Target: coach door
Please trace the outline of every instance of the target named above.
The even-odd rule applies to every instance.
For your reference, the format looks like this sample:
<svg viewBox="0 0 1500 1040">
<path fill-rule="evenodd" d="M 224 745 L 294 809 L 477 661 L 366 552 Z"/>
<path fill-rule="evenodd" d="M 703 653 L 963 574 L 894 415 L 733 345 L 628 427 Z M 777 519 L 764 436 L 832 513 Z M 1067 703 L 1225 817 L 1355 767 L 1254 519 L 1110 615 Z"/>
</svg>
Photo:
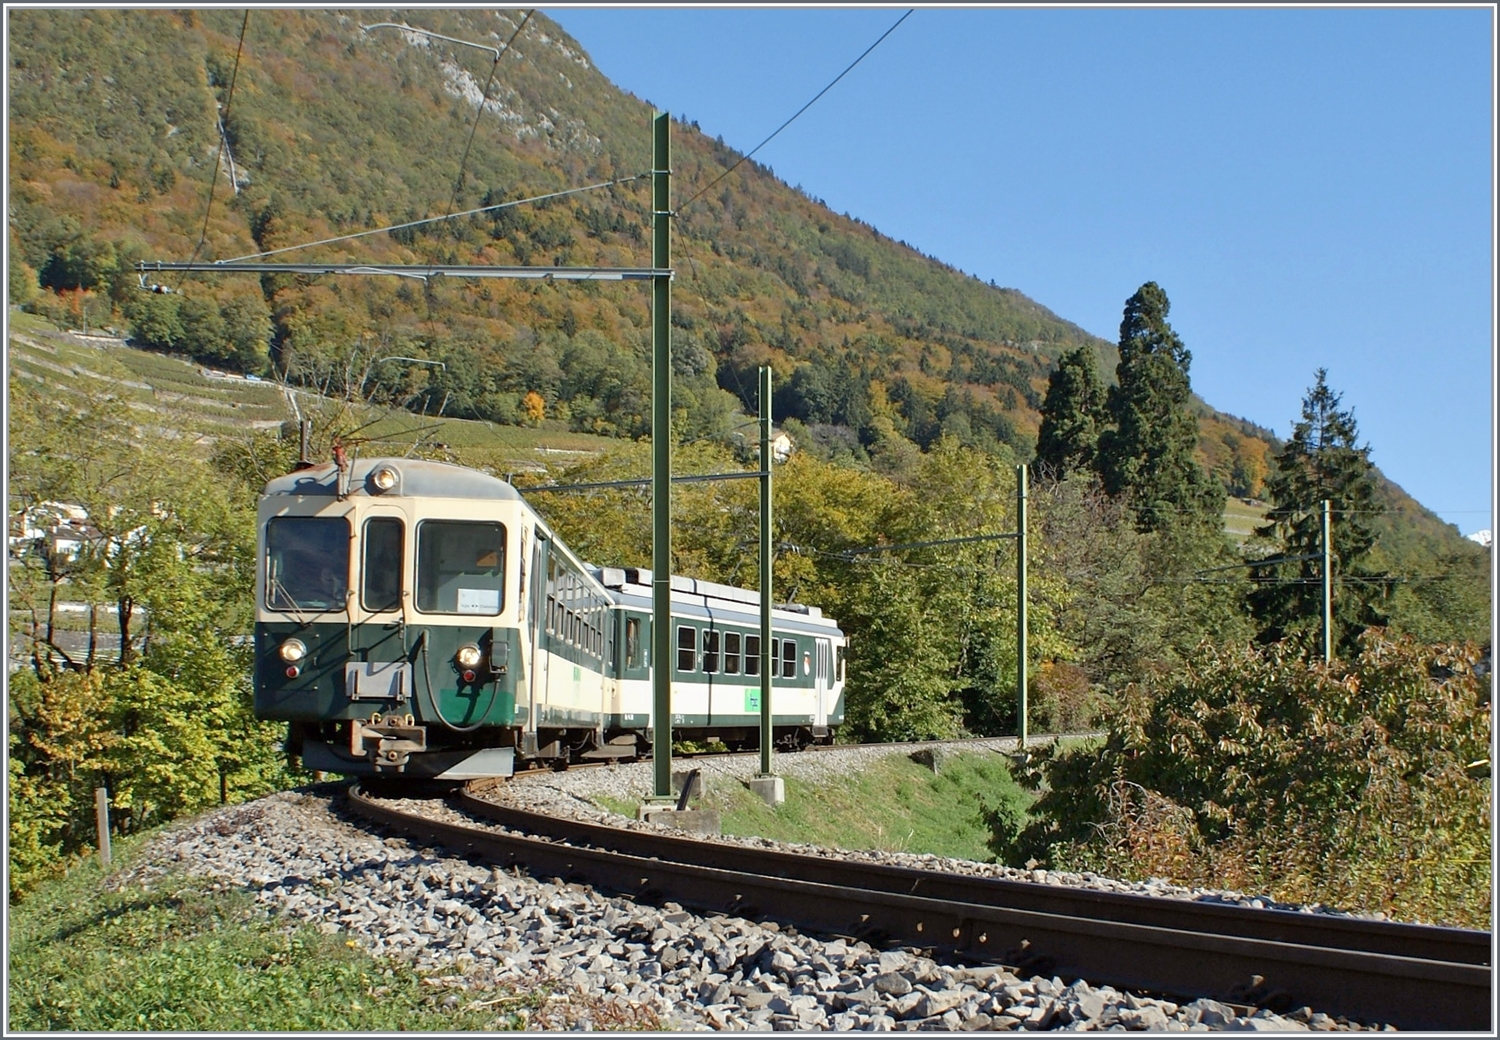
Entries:
<svg viewBox="0 0 1500 1040">
<path fill-rule="evenodd" d="M 833 681 L 831 645 L 827 639 L 816 639 L 816 668 L 815 672 L 816 700 L 816 716 L 814 724 L 820 726 L 827 725 L 828 715 L 831 705 Z"/>
<path fill-rule="evenodd" d="M 535 734 L 539 710 L 546 699 L 550 654 L 544 651 L 543 641 L 547 620 L 549 581 L 548 563 L 550 544 L 538 528 L 531 563 L 531 584 L 528 609 L 531 664 L 528 674 L 528 703 L 525 730 Z"/>
<path fill-rule="evenodd" d="M 409 711 L 414 692 L 408 642 L 412 637 L 405 626 L 406 519 L 397 509 L 368 510 L 358 522 L 358 537 L 354 545 L 354 576 L 346 591 L 349 626 L 349 657 L 345 667 L 345 691 L 350 699 L 386 702 L 384 707 Z"/>
</svg>

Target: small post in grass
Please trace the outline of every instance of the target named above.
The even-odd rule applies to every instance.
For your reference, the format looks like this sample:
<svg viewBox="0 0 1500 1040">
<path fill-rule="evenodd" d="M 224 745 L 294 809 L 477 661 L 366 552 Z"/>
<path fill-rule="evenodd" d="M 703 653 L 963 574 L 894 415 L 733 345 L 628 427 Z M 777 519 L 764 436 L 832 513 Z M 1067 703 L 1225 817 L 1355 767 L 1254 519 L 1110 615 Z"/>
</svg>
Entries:
<svg viewBox="0 0 1500 1040">
<path fill-rule="evenodd" d="M 109 825 L 108 793 L 106 787 L 96 787 L 95 795 L 96 809 L 96 824 L 98 835 L 98 846 L 101 865 L 107 868 L 111 862 L 111 855 Z"/>
</svg>

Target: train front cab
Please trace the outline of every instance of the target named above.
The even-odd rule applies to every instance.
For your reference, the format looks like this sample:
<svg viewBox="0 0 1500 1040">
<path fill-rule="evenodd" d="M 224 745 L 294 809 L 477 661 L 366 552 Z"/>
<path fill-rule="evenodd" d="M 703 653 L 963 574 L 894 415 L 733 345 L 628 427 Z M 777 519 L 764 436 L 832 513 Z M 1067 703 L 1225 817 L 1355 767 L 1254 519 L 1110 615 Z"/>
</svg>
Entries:
<svg viewBox="0 0 1500 1040">
<path fill-rule="evenodd" d="M 303 471 L 269 484 L 261 508 L 256 637 L 255 711 L 258 717 L 289 721 L 288 747 L 307 769 L 356 775 L 384 774 L 455 779 L 511 774 L 513 751 L 501 735 L 515 727 L 517 675 L 522 665 L 517 619 L 519 596 L 516 540 L 522 521 L 514 489 L 494 479 L 434 463 L 390 460 L 354 465 L 346 495 L 337 495 L 338 473 L 332 466 Z M 380 489 L 373 477 L 383 468 L 394 484 Z"/>
</svg>

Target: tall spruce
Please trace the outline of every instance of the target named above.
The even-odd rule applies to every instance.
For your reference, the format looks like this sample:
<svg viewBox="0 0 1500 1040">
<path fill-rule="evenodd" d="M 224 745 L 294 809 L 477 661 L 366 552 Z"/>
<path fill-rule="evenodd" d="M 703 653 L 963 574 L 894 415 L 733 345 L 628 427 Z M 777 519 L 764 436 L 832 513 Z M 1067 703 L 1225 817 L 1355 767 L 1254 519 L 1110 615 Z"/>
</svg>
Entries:
<svg viewBox="0 0 1500 1040">
<path fill-rule="evenodd" d="M 1310 557 L 1253 569 L 1249 605 L 1263 643 L 1288 639 L 1315 647 L 1321 633 L 1321 501 L 1329 500 L 1332 518 L 1331 547 L 1334 580 L 1333 607 L 1336 652 L 1345 658 L 1357 655 L 1359 635 L 1369 626 L 1386 623 L 1383 604 L 1390 591 L 1388 579 L 1373 566 L 1372 554 L 1375 538 L 1372 521 L 1377 485 L 1368 445 L 1358 445 L 1358 429 L 1352 410 L 1340 409 L 1342 397 L 1326 384 L 1326 370 L 1319 368 L 1305 398 L 1292 436 L 1276 457 L 1276 469 L 1267 482 L 1267 496 L 1272 505 L 1267 522 L 1255 535 L 1271 542 L 1278 557 Z"/>
<path fill-rule="evenodd" d="M 1137 527 L 1144 532 L 1174 527 L 1222 531 L 1223 488 L 1202 471 L 1194 456 L 1198 438 L 1198 420 L 1188 407 L 1191 394 L 1188 372 L 1191 355 L 1166 320 L 1170 305 L 1166 294 L 1155 282 L 1147 282 L 1126 302 L 1119 342 L 1118 384 L 1109 390 L 1107 407 L 1114 426 L 1101 434 L 1096 464 L 1106 489 L 1112 496 L 1126 495 L 1135 510 Z"/>
<path fill-rule="evenodd" d="M 1106 392 L 1098 373 L 1092 346 L 1084 345 L 1063 355 L 1051 376 L 1043 405 L 1035 460 L 1038 472 L 1060 481 L 1071 473 L 1091 470 L 1094 465 L 1100 434 L 1106 419 Z"/>
</svg>

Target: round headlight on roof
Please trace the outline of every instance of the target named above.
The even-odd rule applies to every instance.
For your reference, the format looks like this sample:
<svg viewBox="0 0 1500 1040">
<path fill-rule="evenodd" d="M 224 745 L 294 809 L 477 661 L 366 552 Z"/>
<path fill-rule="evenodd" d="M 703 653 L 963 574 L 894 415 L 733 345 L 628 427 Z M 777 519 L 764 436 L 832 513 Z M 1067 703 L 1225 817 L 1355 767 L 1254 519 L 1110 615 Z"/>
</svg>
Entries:
<svg viewBox="0 0 1500 1040">
<path fill-rule="evenodd" d="M 301 661 L 306 655 L 307 649 L 303 642 L 295 638 L 283 641 L 278 648 L 278 654 L 282 660 L 288 663 L 295 663 Z"/>
<path fill-rule="evenodd" d="M 462 668 L 471 669 L 477 666 L 482 659 L 482 653 L 477 645 L 471 643 L 460 646 L 455 655 L 455 660 Z"/>
<path fill-rule="evenodd" d="M 395 470 L 389 467 L 381 467 L 373 472 L 371 476 L 371 482 L 374 488 L 379 491 L 388 491 L 396 485 L 397 479 L 397 474 Z"/>
</svg>

